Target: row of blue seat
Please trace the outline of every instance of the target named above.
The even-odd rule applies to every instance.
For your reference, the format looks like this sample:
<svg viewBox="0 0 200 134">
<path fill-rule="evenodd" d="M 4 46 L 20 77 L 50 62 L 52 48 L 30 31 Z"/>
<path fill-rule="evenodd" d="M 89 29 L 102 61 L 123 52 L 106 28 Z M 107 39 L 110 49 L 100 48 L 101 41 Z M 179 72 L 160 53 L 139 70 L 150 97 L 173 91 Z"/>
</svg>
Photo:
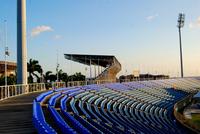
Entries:
<svg viewBox="0 0 200 134">
<path fill-rule="evenodd" d="M 95 133 L 99 134 L 104 133 L 146 133 L 151 134 L 180 133 L 180 134 L 189 132 L 174 121 L 175 119 L 172 114 L 174 104 L 179 100 L 186 96 L 191 92 L 195 91 L 195 88 L 199 86 L 197 81 L 192 79 L 178 79 L 157 81 L 121 83 L 117 83 L 98 85 L 90 85 L 79 87 L 57 89 L 43 93 L 36 98 L 33 103 L 33 124 L 39 133 L 81 133 L 86 134 Z M 175 82 L 178 89 L 172 88 Z M 187 84 L 179 84 L 184 82 Z M 44 114 L 45 111 L 49 114 Z M 50 118 L 53 120 L 46 120 Z M 183 91 L 180 89 L 183 88 Z"/>
<path fill-rule="evenodd" d="M 52 91 L 47 91 L 49 92 L 43 93 L 39 96 L 33 101 L 33 124 L 37 130 L 39 132 L 37 133 L 46 134 L 56 134 L 56 132 L 46 121 L 43 113 L 42 108 L 40 104 L 46 96 L 52 93 Z"/>
</svg>

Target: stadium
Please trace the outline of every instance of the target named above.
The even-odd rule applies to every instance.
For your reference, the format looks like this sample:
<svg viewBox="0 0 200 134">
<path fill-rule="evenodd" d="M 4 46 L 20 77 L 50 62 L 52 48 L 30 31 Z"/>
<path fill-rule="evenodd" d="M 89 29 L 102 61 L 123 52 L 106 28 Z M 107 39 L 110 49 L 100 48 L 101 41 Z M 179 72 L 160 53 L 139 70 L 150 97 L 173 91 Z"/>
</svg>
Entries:
<svg viewBox="0 0 200 134">
<path fill-rule="evenodd" d="M 124 74 L 124 61 L 116 57 L 125 53 L 116 55 L 111 53 L 121 48 L 118 45 L 112 46 L 116 50 L 108 52 L 112 54 L 97 54 L 95 50 L 93 55 L 93 49 L 88 47 L 89 53 L 84 54 L 80 53 L 64 53 L 66 54 L 57 53 L 56 66 L 56 73 L 49 71 L 45 73 L 37 60 L 30 59 L 28 63 L 26 40 L 30 41 L 26 32 L 26 0 L 17 0 L 17 55 L 17 63 L 7 61 L 10 56 L 7 45 L 7 20 L 4 21 L 5 25 L 4 41 L 5 45 L 5 61 L 0 61 L 0 70 L 1 84 L 5 82 L 5 85 L 0 86 L 0 134 L 101 134 L 194 134 L 200 133 L 200 78 L 197 73 L 195 76 L 184 76 L 181 31 L 185 22 L 185 14 L 180 13 L 178 17 L 178 23 L 180 50 L 180 76 L 176 77 L 172 77 L 166 73 L 154 75 L 149 73 L 141 74 L 138 70 L 134 70 L 133 74 L 127 75 L 127 69 Z M 74 62 L 78 67 L 70 68 L 75 70 L 84 66 L 85 70 L 82 68 L 80 72 L 70 75 L 62 70 L 58 61 L 58 54 L 62 55 L 64 62 Z M 46 51 L 38 52 L 34 52 L 34 56 L 42 58 L 46 62 L 53 63 L 55 47 L 50 48 L 44 47 Z M 43 25 L 33 29 L 30 38 L 34 38 L 43 32 L 52 32 L 57 30 L 47 26 Z M 73 29 L 67 39 L 69 40 L 75 36 L 77 42 L 80 33 Z M 61 36 L 57 35 L 52 39 L 47 39 L 43 38 L 45 42 L 54 42 L 58 43 Z M 152 16 L 149 16 L 145 19 L 150 22 L 160 15 L 157 14 Z M 199 21 L 190 24 L 190 28 L 199 27 Z M 102 45 L 104 53 L 106 53 L 109 47 Z M 142 50 L 143 56 L 147 59 L 149 55 L 145 55 L 146 50 Z M 155 55 L 163 60 L 166 60 L 162 51 L 162 57 Z M 15 83 L 9 85 L 8 78 L 13 78 L 9 81 Z M 74 23 L 74 19 L 76 15 L 71 15 L 72 21 Z M 59 16 L 61 21 L 65 19 L 55 13 L 54 15 Z M 84 35 L 92 29 L 84 30 Z M 45 67 L 52 67 L 51 64 L 45 64 Z M 133 57 L 130 55 L 128 62 L 129 63 Z M 101 45 L 98 45 L 94 48 L 100 49 Z M 65 47 L 71 50 L 72 45 Z M 150 63 L 157 62 L 154 58 Z M 76 51 L 84 49 L 82 48 L 76 48 Z M 64 65 L 69 70 L 69 64 Z M 93 44 L 88 40 L 82 35 L 84 39 Z M 164 67 L 164 73 L 168 67 Z M 39 46 L 28 46 L 32 48 Z M 47 53 L 51 56 L 45 57 Z M 85 75 L 80 74 L 85 71 Z M 169 55 L 165 54 L 170 60 Z M 75 34 L 71 36 L 74 30 Z M 48 52 L 52 49 L 54 52 Z M 53 18 L 52 16 L 46 18 Z"/>
<path fill-rule="evenodd" d="M 180 125 L 173 115 L 174 104 L 185 97 L 195 92 L 196 88 L 199 88 L 199 81 L 194 78 L 186 78 L 184 79 L 176 79 L 148 81 L 141 82 L 117 83 L 97 85 L 90 85 L 78 87 L 54 89 L 56 90 L 46 92 L 40 95 L 34 100 L 33 107 L 33 122 L 39 133 L 145 133 L 149 134 L 151 133 L 155 134 L 178 133 L 183 134 L 192 132 Z M 173 84 L 177 85 L 176 89 L 172 88 Z"/>
<path fill-rule="evenodd" d="M 196 94 L 200 88 L 200 84 L 198 78 L 182 78 L 159 80 L 124 82 L 122 83 L 116 82 L 116 75 L 121 64 L 118 61 L 114 56 L 99 55 L 87 55 L 65 54 L 66 59 L 81 63 L 90 65 L 92 63 L 99 66 L 101 65 L 105 67 L 105 70 L 101 72 L 98 76 L 85 82 L 79 82 L 79 85 L 75 84 L 76 82 L 71 83 L 71 87 L 63 88 L 54 88 L 54 90 L 48 91 L 41 94 L 33 101 L 33 122 L 35 127 L 39 133 L 118 133 L 124 133 L 167 134 L 178 133 L 183 134 L 192 133 L 193 131 L 181 125 L 181 123 L 176 118 L 178 109 L 183 109 L 179 106 L 175 107 L 175 104 L 182 100 L 188 100 L 187 97 Z"/>
<path fill-rule="evenodd" d="M 148 134 L 183 134 L 198 133 L 198 125 L 196 128 L 195 124 L 184 122 L 187 116 L 184 116 L 183 112 L 185 108 L 189 106 L 194 99 L 198 100 L 197 94 L 200 88 L 200 77 L 169 78 L 154 80 L 149 80 L 125 82 L 118 82 L 116 76 L 120 69 L 121 65 L 115 56 L 101 55 L 66 54 L 65 53 L 65 58 L 81 64 L 89 65 L 94 64 L 105 68 L 99 72 L 98 75 L 93 78 L 88 79 L 84 81 L 71 81 L 67 84 L 62 82 L 57 82 L 52 85 L 52 89 L 46 88 L 45 84 L 36 85 L 36 84 L 20 87 L 9 86 L 7 88 L 1 88 L 1 107 L 0 105 L 1 114 L 9 115 L 17 112 L 17 116 L 8 124 L 9 132 L 13 133 L 16 128 L 19 131 L 15 133 L 31 133 L 36 132 L 42 134 L 46 133 L 47 134 L 78 133 L 82 134 L 97 133 L 112 133 L 110 134 L 119 133 Z M 12 102 L 15 105 L 24 104 L 16 108 L 11 108 L 8 104 Z M 13 126 L 17 120 L 24 123 L 22 126 L 18 125 Z M 0 129 L 4 133 L 4 127 Z M 8 118 L 4 117 L 1 119 L 4 120 Z M 32 119 L 32 121 L 26 122 L 28 120 Z M 24 114 L 30 115 L 26 117 Z M 25 104 L 29 102 L 29 105 Z"/>
</svg>

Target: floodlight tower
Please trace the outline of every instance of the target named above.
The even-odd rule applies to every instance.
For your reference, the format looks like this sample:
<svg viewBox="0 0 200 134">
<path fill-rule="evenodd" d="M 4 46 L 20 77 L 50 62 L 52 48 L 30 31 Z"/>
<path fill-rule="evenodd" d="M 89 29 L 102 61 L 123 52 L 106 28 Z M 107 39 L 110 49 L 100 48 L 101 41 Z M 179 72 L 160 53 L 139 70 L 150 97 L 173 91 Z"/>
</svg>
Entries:
<svg viewBox="0 0 200 134">
<path fill-rule="evenodd" d="M 181 71 L 181 77 L 183 78 L 184 77 L 183 70 L 183 62 L 182 49 L 182 45 L 181 32 L 181 28 L 183 28 L 185 20 L 185 14 L 181 13 L 180 12 L 178 19 L 178 25 L 177 26 L 179 31 L 179 35 L 180 47 L 180 57 Z"/>
<path fill-rule="evenodd" d="M 20 84 L 27 84 L 27 55 L 26 38 L 26 0 L 17 0 L 17 83 Z"/>
</svg>

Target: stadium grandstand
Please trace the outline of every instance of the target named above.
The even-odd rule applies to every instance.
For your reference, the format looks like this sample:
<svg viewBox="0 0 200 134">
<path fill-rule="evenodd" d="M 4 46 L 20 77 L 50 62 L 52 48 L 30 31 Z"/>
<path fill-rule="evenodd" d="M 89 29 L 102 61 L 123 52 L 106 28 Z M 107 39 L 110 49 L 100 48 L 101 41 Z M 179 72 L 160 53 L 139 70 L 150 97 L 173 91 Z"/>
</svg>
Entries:
<svg viewBox="0 0 200 134">
<path fill-rule="evenodd" d="M 99 81 L 104 81 L 103 83 L 99 82 L 95 83 L 86 83 L 77 85 L 67 86 L 65 82 L 52 82 L 52 87 L 47 88 L 46 83 L 37 83 L 27 84 L 27 74 L 26 26 L 26 0 L 17 0 L 17 48 L 17 85 L 10 85 L 0 86 L 0 134 L 31 134 L 35 133 L 44 134 L 127 134 L 187 134 L 200 133 L 200 130 L 186 124 L 187 119 L 182 116 L 184 110 L 191 101 L 190 97 L 199 98 L 197 94 L 200 90 L 200 77 L 183 77 L 183 71 L 181 74 L 182 78 L 172 78 L 159 80 L 135 81 L 116 83 L 116 74 L 121 70 L 121 65 L 115 56 L 103 55 L 92 55 L 70 54 L 65 54 L 65 58 L 82 64 L 90 66 L 90 80 Z M 38 26 L 36 31 L 35 35 L 41 34 L 37 30 L 46 29 L 41 31 L 52 31 L 51 27 L 43 26 Z M 8 64 L 8 69 L 13 70 L 16 68 L 16 64 Z M 95 74 L 92 78 L 92 73 L 91 66 L 95 66 Z M 183 14 L 179 22 L 183 22 Z M 183 24 L 180 24 L 179 31 Z M 55 21 L 59 20 L 54 18 Z M 155 17 L 150 17 L 150 19 Z M 98 71 L 96 69 L 97 65 Z"/>
<path fill-rule="evenodd" d="M 174 117 L 173 112 L 174 105 L 180 100 L 188 96 L 197 92 L 200 86 L 200 81 L 194 78 L 182 78 L 178 79 L 155 80 L 147 81 L 143 81 L 120 83 L 112 83 L 97 85 L 88 85 L 76 87 L 61 88 L 45 92 L 39 95 L 33 102 L 33 122 L 37 132 L 42 133 L 80 133 L 84 134 L 88 133 L 108 133 L 112 134 L 117 133 L 129 133 L 152 134 L 189 134 L 193 132 L 179 123 Z M 173 88 L 175 84 L 177 88 Z"/>
<path fill-rule="evenodd" d="M 108 80 L 112 80 L 116 81 L 116 76 L 121 70 L 121 65 L 118 60 L 117 60 L 115 56 L 105 55 L 92 55 L 74 54 L 65 54 L 65 58 L 69 60 L 70 60 L 86 65 L 90 66 L 90 80 L 103 80 L 101 81 Z M 94 71 L 94 77 L 92 77 L 92 70 L 91 65 L 95 66 Z M 96 71 L 96 65 L 98 69 Z"/>
</svg>

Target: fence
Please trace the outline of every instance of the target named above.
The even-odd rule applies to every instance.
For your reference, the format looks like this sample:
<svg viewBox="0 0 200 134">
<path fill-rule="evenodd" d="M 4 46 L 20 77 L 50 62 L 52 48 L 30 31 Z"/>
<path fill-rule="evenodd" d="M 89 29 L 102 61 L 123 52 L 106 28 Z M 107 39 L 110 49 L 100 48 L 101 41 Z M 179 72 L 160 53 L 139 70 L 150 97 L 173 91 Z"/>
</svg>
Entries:
<svg viewBox="0 0 200 134">
<path fill-rule="evenodd" d="M 124 82 L 128 82 L 139 81 L 145 81 L 156 80 L 153 78 L 135 78 L 133 79 L 123 79 L 120 81 L 115 79 L 113 80 L 93 80 L 79 81 L 71 81 L 67 82 L 67 87 L 80 86 L 86 85 L 97 84 L 102 84 L 111 83 L 122 82 L 120 83 Z M 157 78 L 157 80 L 162 79 L 168 79 L 165 77 L 161 77 L 163 78 Z"/>
<path fill-rule="evenodd" d="M 26 94 L 34 92 L 49 90 L 49 88 L 46 88 L 46 85 L 48 84 L 42 83 L 34 83 L 32 84 L 23 85 L 23 84 L 16 85 L 0 86 L 0 100 L 8 99 L 8 98 L 24 94 Z M 65 87 L 65 83 L 63 82 L 55 82 L 51 84 L 52 86 L 51 90 L 53 88 L 58 88 Z"/>
<path fill-rule="evenodd" d="M 65 82 L 54 82 L 50 85 L 52 85 L 52 89 L 61 88 L 67 87 L 66 86 Z"/>
<path fill-rule="evenodd" d="M 97 84 L 97 85 L 102 84 L 110 83 L 114 83 L 117 81 L 115 80 L 90 80 L 88 81 L 72 81 L 67 83 L 67 87 L 80 86 L 86 85 Z"/>
</svg>

